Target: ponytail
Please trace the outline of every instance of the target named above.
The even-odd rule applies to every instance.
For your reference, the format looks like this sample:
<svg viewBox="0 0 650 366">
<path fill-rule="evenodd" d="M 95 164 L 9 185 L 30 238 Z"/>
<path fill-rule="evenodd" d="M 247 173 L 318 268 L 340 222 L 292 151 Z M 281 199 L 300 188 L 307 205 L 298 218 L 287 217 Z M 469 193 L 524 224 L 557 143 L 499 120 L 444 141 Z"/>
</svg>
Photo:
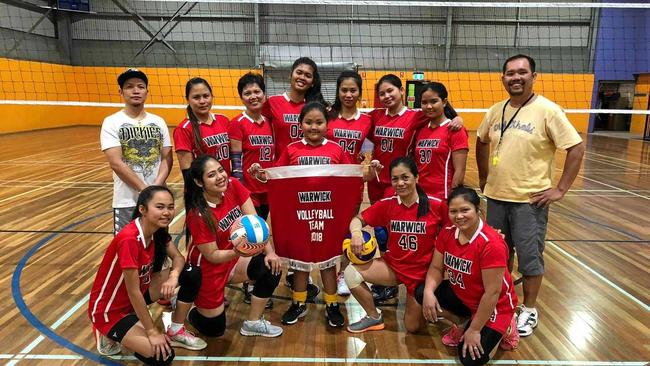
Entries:
<svg viewBox="0 0 650 366">
<path fill-rule="evenodd" d="M 203 146 L 202 141 L 200 130 L 200 125 L 198 119 L 192 110 L 192 108 L 188 105 L 186 109 L 187 111 L 188 118 L 192 126 L 193 137 L 193 141 L 196 148 L 200 154 L 204 154 Z"/>
<path fill-rule="evenodd" d="M 419 184 L 416 184 L 416 189 L 418 196 L 419 201 L 418 208 L 417 217 L 418 219 L 424 216 L 426 216 L 429 211 L 430 207 L 429 199 L 427 195 L 424 190 L 423 190 Z"/>
</svg>

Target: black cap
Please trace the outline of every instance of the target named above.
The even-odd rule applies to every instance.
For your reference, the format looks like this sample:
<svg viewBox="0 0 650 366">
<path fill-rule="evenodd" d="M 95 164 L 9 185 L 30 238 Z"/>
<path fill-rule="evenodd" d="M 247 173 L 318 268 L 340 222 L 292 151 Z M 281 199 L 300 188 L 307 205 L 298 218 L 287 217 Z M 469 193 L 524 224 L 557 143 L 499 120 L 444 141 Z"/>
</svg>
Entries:
<svg viewBox="0 0 650 366">
<path fill-rule="evenodd" d="M 148 79 L 144 72 L 140 71 L 139 69 L 133 68 L 129 68 L 119 75 L 117 79 L 118 85 L 122 88 L 125 82 L 129 79 L 133 78 L 137 78 L 143 80 L 146 86 L 148 86 Z"/>
</svg>

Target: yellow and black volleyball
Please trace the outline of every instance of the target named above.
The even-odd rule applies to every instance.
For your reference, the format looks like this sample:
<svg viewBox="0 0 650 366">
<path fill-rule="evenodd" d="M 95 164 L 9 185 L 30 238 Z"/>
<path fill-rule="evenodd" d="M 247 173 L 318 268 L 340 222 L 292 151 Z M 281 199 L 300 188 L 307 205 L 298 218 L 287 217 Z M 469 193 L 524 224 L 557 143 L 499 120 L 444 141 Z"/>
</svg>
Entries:
<svg viewBox="0 0 650 366">
<path fill-rule="evenodd" d="M 374 236 L 369 233 L 365 231 L 362 231 L 363 237 L 363 245 L 361 254 L 358 256 L 353 253 L 351 249 L 351 236 L 348 232 L 343 242 L 343 252 L 347 257 L 351 263 L 356 264 L 363 264 L 367 263 L 373 259 L 377 251 L 377 242 Z"/>
</svg>

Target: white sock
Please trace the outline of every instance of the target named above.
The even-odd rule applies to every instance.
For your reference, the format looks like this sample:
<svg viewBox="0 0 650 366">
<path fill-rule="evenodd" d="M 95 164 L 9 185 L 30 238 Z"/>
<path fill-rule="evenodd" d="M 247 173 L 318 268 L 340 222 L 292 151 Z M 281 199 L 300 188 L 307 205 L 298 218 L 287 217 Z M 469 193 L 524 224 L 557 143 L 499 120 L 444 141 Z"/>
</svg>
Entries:
<svg viewBox="0 0 650 366">
<path fill-rule="evenodd" d="M 176 323 L 172 321 L 169 328 L 170 329 L 172 334 L 176 334 L 184 325 L 183 323 Z"/>
</svg>

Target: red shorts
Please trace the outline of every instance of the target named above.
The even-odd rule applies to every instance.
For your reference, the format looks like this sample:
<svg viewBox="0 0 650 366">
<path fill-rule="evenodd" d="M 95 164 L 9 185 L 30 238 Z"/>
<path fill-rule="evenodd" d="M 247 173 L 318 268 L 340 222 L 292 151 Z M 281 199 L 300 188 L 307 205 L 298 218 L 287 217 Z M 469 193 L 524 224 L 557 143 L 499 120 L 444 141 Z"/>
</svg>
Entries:
<svg viewBox="0 0 650 366">
<path fill-rule="evenodd" d="M 414 298 L 415 291 L 418 285 L 425 282 L 426 274 L 428 267 L 423 269 L 423 271 L 406 271 L 401 268 L 389 254 L 391 252 L 386 252 L 383 257 L 382 257 L 390 269 L 392 270 L 399 282 L 403 283 L 406 287 L 408 295 L 413 296 Z"/>
<path fill-rule="evenodd" d="M 227 263 L 213 264 L 204 259 L 201 263 L 201 270 L 202 278 L 201 287 L 194 303 L 197 307 L 205 309 L 217 309 L 224 301 L 224 293 L 225 287 L 228 282 L 230 275 L 239 258 L 235 258 Z"/>
<path fill-rule="evenodd" d="M 380 200 L 383 198 L 388 197 L 387 193 L 389 189 L 393 187 L 389 184 L 379 182 L 373 179 L 373 180 L 368 181 L 368 196 L 371 204 Z"/>
<path fill-rule="evenodd" d="M 514 315 L 514 311 L 495 315 L 494 312 L 484 325 L 498 332 L 503 335 L 507 330 L 511 323 L 512 319 Z M 472 313 L 472 320 L 476 314 Z"/>
</svg>

